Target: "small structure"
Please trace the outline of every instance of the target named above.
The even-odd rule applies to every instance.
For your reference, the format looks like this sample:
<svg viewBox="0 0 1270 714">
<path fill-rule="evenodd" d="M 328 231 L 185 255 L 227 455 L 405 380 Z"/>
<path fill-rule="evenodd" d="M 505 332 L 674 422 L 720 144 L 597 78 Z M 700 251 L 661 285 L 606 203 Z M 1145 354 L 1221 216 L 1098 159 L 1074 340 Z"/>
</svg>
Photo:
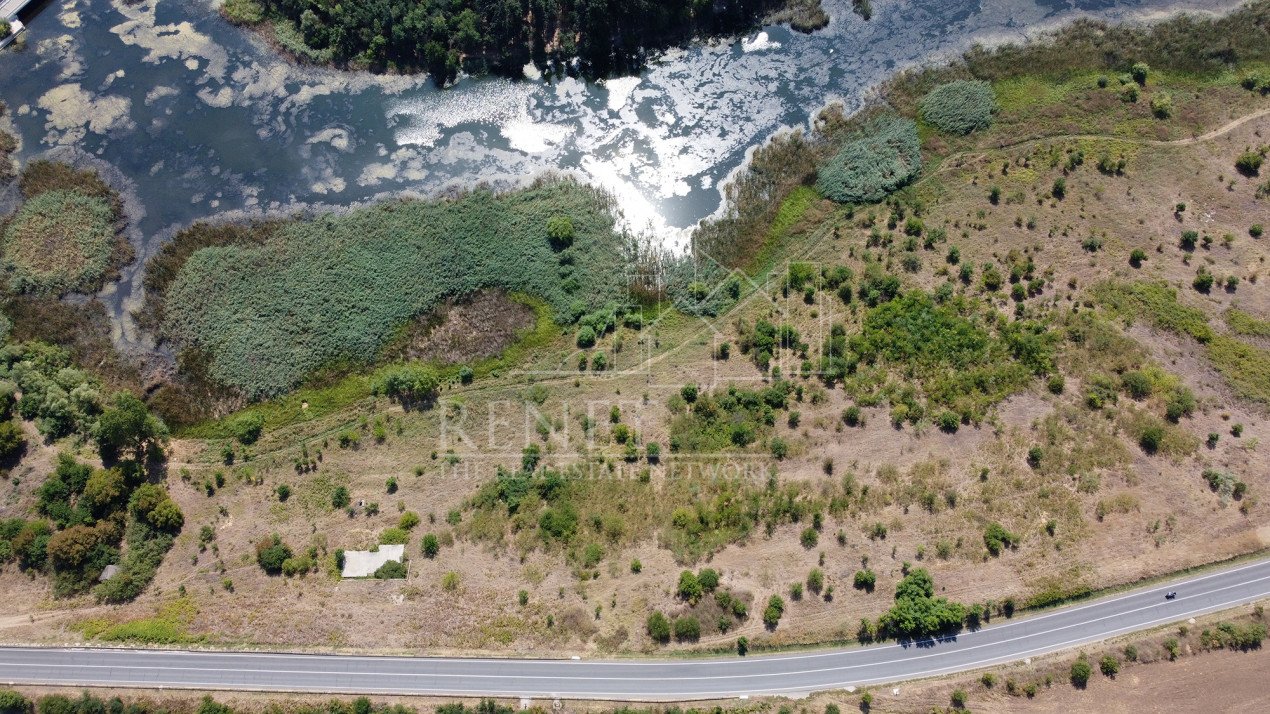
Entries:
<svg viewBox="0 0 1270 714">
<path fill-rule="evenodd" d="M 0 35 L 0 49 L 4 48 L 13 41 L 25 29 L 25 25 L 18 19 L 18 13 L 34 0 L 0 0 L 0 20 L 8 21 L 10 28 L 8 35 Z"/>
<path fill-rule="evenodd" d="M 341 574 L 343 578 L 360 578 L 371 577 L 381 566 L 390 561 L 402 562 L 404 557 L 405 545 L 381 545 L 376 551 L 344 551 L 344 566 Z"/>
</svg>

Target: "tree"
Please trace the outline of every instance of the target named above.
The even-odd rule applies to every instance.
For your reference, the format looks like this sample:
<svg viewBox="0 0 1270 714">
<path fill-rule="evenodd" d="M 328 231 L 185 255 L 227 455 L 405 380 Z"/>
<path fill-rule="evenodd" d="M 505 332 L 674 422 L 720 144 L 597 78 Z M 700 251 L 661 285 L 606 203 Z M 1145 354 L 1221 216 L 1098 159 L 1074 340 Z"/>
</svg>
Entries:
<svg viewBox="0 0 1270 714">
<path fill-rule="evenodd" d="M 911 571 L 896 587 L 895 604 L 879 621 L 882 630 L 896 636 L 914 638 L 931 636 L 960 627 L 965 617 L 965 607 L 942 598 L 934 597 L 934 581 L 925 569 L 918 568 Z"/>
<path fill-rule="evenodd" d="M 177 505 L 162 487 L 155 484 L 143 484 L 133 491 L 128 503 L 128 511 L 136 520 L 144 522 L 161 531 L 170 532 L 179 531 L 183 524 L 183 515 Z"/>
<path fill-rule="evenodd" d="M 1146 261 L 1148 256 L 1144 250 L 1140 248 L 1136 248 L 1131 251 L 1129 261 L 1131 266 L 1136 268 L 1140 267 L 1143 262 Z"/>
<path fill-rule="evenodd" d="M 258 564 L 268 575 L 277 575 L 282 572 L 283 564 L 292 557 L 292 550 L 281 539 L 277 533 L 259 542 L 256 547 L 256 555 Z"/>
<path fill-rule="evenodd" d="M 575 230 L 571 219 L 567 216 L 558 215 L 550 218 L 547 223 L 547 235 L 554 249 L 560 250 L 571 246 L 575 238 Z"/>
<path fill-rule="evenodd" d="M 122 500 L 125 493 L 125 484 L 122 470 L 118 468 L 94 470 L 86 483 L 80 500 L 96 517 L 103 517 L 114 511 L 122 504 Z"/>
<path fill-rule="evenodd" d="M 332 507 L 336 509 L 344 508 L 348 506 L 351 500 L 349 492 L 347 488 L 343 486 L 338 486 L 333 490 L 331 499 Z"/>
<path fill-rule="evenodd" d="M 670 622 L 663 613 L 659 611 L 655 611 L 647 617 L 646 628 L 648 634 L 655 642 L 662 643 L 669 641 L 671 634 L 671 627 Z"/>
<path fill-rule="evenodd" d="M 113 459 L 126 452 L 139 460 L 148 444 L 162 440 L 167 434 L 166 428 L 158 418 L 150 415 L 143 402 L 134 395 L 125 391 L 117 394 L 111 407 L 105 410 L 99 417 L 93 434 L 104 458 Z"/>
<path fill-rule="evenodd" d="M 26 446 L 26 441 L 21 427 L 11 420 L 0 422 L 0 464 L 12 463 L 21 455 Z"/>
<path fill-rule="evenodd" d="M 1100 670 L 1103 675 L 1109 678 L 1113 678 L 1119 672 L 1119 661 L 1112 655 L 1109 654 L 1102 657 L 1100 661 Z"/>
<path fill-rule="evenodd" d="M 382 394 L 396 399 L 404 404 L 427 403 L 433 399 L 440 384 L 440 379 L 435 370 L 428 366 L 416 364 L 404 364 L 387 369 L 375 380 L 372 391 L 376 394 Z"/>
<path fill-rule="evenodd" d="M 102 532 L 96 528 L 84 525 L 75 525 L 52 535 L 47 544 L 47 555 L 55 570 L 78 570 L 101 541 Z"/>
<path fill-rule="evenodd" d="M 1072 665 L 1070 669 L 1070 680 L 1074 686 L 1082 689 L 1086 687 L 1092 673 L 1092 669 L 1086 657 L 1082 654 Z"/>
</svg>

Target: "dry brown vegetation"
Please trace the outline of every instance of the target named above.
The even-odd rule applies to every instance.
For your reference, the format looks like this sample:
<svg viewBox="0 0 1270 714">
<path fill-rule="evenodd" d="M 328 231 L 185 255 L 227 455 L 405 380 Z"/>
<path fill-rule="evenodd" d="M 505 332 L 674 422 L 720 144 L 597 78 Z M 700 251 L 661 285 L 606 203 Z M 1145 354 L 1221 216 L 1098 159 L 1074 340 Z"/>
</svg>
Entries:
<svg viewBox="0 0 1270 714">
<path fill-rule="evenodd" d="M 1091 287 L 1155 280 L 1176 289 L 1180 304 L 1201 311 L 1213 331 L 1265 351 L 1265 338 L 1228 329 L 1220 317 L 1234 308 L 1263 321 L 1270 317 L 1263 270 L 1268 244 L 1248 232 L 1253 223 L 1270 223 L 1270 205 L 1232 164 L 1242 150 L 1268 142 L 1267 97 L 1239 88 L 1240 70 L 1150 75 L 1135 105 L 1098 83 L 1103 70 L 1086 68 L 1062 78 L 1002 79 L 996 86 L 1001 109 L 992 130 L 952 140 L 923 127 L 925 174 L 886 205 L 847 208 L 819 199 L 807 187 L 819 157 L 849 121 L 832 111 L 821 118 L 819 138 L 778 140 L 734 194 L 745 208 L 700 236 L 727 264 L 757 267 L 733 310 L 710 320 L 650 310 L 640 329 L 625 323 L 583 351 L 569 335 L 536 345 L 511 368 L 471 383 L 447 382 L 431 409 L 407 409 L 381 395 L 308 418 L 306 400 L 287 407 L 297 415 L 248 445 L 228 438 L 174 441 L 167 476 L 187 524 L 149 591 L 133 605 L 106 609 L 80 600 L 56 601 L 12 567 L 0 572 L 0 589 L 27 594 L 17 618 L 0 621 L 8 639 L 73 640 L 130 619 L 150 618 L 177 595 L 194 605 L 182 636 L 216 643 L 427 651 L 530 653 L 654 651 L 644 625 L 649 611 L 686 612 L 675 586 L 682 568 L 708 566 L 722 573 L 721 587 L 750 601 L 748 617 L 723 634 L 707 625 L 699 641 L 670 647 L 729 648 L 740 635 L 757 647 L 855 639 L 859 622 L 886 611 L 905 562 L 931 570 L 941 595 L 966 604 L 1040 604 L 1262 549 L 1270 544 L 1270 469 L 1261 440 L 1270 438 L 1264 404 L 1240 395 L 1198 339 L 1105 308 Z M 936 409 L 921 417 L 894 416 L 906 387 L 920 388 L 914 402 L 950 411 L 961 405 L 927 396 L 946 375 L 880 361 L 830 385 L 802 361 L 816 362 L 836 323 L 851 337 L 863 333 L 870 310 L 860 296 L 847 303 L 821 282 L 822 268 L 851 267 L 857 287 L 871 266 L 899 277 L 902 288 L 961 297 L 966 319 L 987 333 L 1017 317 L 1042 325 L 1052 340 L 1049 374 L 1025 374 L 942 425 Z M 777 381 L 775 369 L 792 385 L 787 405 L 747 445 L 709 454 L 671 454 L 672 426 L 689 384 L 720 395 L 730 386 L 764 390 Z M 469 358 L 496 353 L 527 322 L 487 298 L 452 306 L 426 339 L 411 331 L 401 340 L 406 354 Z M 517 472 L 530 444 L 542 466 L 587 476 L 569 481 L 577 520 L 569 537 L 545 537 L 542 515 L 564 507 L 545 495 L 483 503 L 474 498 L 502 467 Z M 408 511 L 421 516 L 407 543 L 409 575 L 403 580 L 340 581 L 333 573 L 336 550 L 372 547 Z M 766 372 L 742 348 L 760 319 L 794 328 L 807 346 L 777 349 Z M 313 562 L 295 577 L 267 576 L 255 563 L 256 544 L 273 533 Z M 39 477 L 11 478 L 5 508 L 27 508 Z M 821 570 L 834 595 L 788 596 L 814 567 Z M 786 612 L 773 632 L 763 628 L 759 606 L 775 593 L 786 597 Z M 1208 488 L 1203 470 L 1225 471 L 1246 485 L 1239 497 Z M 790 262 L 812 265 L 811 294 L 785 288 Z M 492 325 L 492 352 L 454 344 L 464 331 Z M 1199 266 L 1238 284 L 1201 293 L 1191 287 Z M 1177 113 L 1161 120 L 1147 109 L 1152 92 L 1170 92 Z M 994 556 L 983 537 L 994 523 L 1018 538 Z M 1184 388 L 1195 396 L 1189 411 L 1168 420 L 1169 402 Z M 895 107 L 917 94 L 929 77 L 891 88 Z M 866 566 L 878 575 L 873 592 L 851 588 L 853 573 Z M 421 552 L 425 533 L 439 540 L 435 558 Z M 341 486 L 351 494 L 351 508 L 331 506 Z M 1178 246 L 1187 229 L 1202 241 L 1191 251 Z M 682 548 L 686 532 L 698 545 L 717 535 L 708 548 Z M 1003 276 L 998 290 L 984 284 L 992 271 Z M 1133 374 L 1150 388 L 1132 393 Z"/>
</svg>

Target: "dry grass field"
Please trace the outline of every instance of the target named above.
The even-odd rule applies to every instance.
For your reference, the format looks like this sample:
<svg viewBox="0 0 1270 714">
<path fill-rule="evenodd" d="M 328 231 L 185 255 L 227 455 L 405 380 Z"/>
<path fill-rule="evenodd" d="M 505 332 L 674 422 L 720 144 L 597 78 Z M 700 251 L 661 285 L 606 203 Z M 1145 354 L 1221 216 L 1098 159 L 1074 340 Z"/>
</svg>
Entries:
<svg viewBox="0 0 1270 714">
<path fill-rule="evenodd" d="M 1270 541 L 1270 423 L 1267 257 L 1270 199 L 1257 193 L 1267 178 L 1237 172 L 1236 157 L 1270 144 L 1270 97 L 1241 88 L 1239 72 L 1202 78 L 1164 72 L 1149 75 L 1136 102 L 1124 102 L 1115 76 L 1105 88 L 1096 72 L 1055 82 L 1025 78 L 994 83 L 999 109 L 991 130 L 949 138 L 920 123 L 925 172 L 886 204 L 842 208 L 803 186 L 784 198 L 766 240 L 733 307 L 711 318 L 649 308 L 637 330 L 629 321 L 584 350 L 524 305 L 490 293 L 446 308 L 402 333 L 394 347 L 401 356 L 496 362 L 503 347 L 520 350 L 470 381 L 453 380 L 423 409 L 372 395 L 329 410 L 302 394 L 271 403 L 260 440 L 178 437 L 171 440 L 165 478 L 186 522 L 148 591 L 128 605 L 99 605 L 89 596 L 54 600 L 46 583 L 11 566 L 0 569 L 0 589 L 12 604 L 0 621 L 0 640 L 47 642 L 95 639 L 319 649 L 559 655 L 732 648 L 742 635 L 756 648 L 855 640 L 862 621 L 888 610 L 896 584 L 911 566 L 930 570 L 940 596 L 1002 613 L 1263 550 Z M 919 336 L 923 320 L 946 319 L 991 356 L 1013 344 L 1012 319 L 1039 326 L 1047 367 L 985 374 L 975 357 L 949 368 L 944 343 L 909 345 L 935 367 L 894 359 L 864 360 L 845 379 L 827 380 L 819 358 L 836 336 L 867 337 L 883 308 L 865 305 L 870 271 L 896 276 L 902 289 L 936 296 L 923 313 L 897 316 Z M 410 512 L 419 518 L 408 530 L 406 579 L 340 580 L 336 552 L 373 547 Z M 1147 666 L 1130 683 L 1038 698 L 1035 706 L 1081 707 L 1079 696 L 1168 701 L 1197 664 Z M 707 426 L 684 386 L 720 401 L 730 388 L 762 392 L 788 385 L 785 402 L 738 447 L 735 428 L 751 417 L 735 410 Z M 5 477 L 5 512 L 26 512 L 62 444 L 43 445 L 32 431 L 27 456 Z M 560 497 L 498 491 L 498 467 L 516 474 L 526 462 L 568 475 Z M 744 616 L 730 615 L 710 596 L 693 606 L 675 592 L 682 570 L 718 571 L 719 589 L 747 605 Z M 267 575 L 257 564 L 256 545 L 274 533 L 306 562 L 295 575 Z M 699 618 L 701 636 L 659 645 L 644 627 L 651 611 Z M 762 322 L 798 333 L 761 370 L 756 326 Z M 835 268 L 849 268 L 859 295 L 846 302 L 827 283 Z M 777 627 L 765 627 L 760 612 L 773 594 L 787 604 Z M 1206 657 L 1245 672 L 1262 654 Z M 1011 542 L 993 555 L 984 536 L 994 526 Z M 995 694 L 981 709 L 1034 706 Z M 1153 117 L 1152 97 L 1170 96 L 1171 116 Z M 852 587 L 857 570 L 876 574 L 872 590 Z M 894 333 L 871 348 L 884 355 L 897 348 Z M 685 438 L 719 448 L 675 451 Z M 1170 420 L 1165 417 L 1183 393 L 1194 398 Z M 1192 287 L 1199 272 L 1215 277 L 1204 293 Z M 969 373 L 983 377 L 969 394 L 958 393 Z M 830 111 L 821 123 L 829 136 L 840 118 Z M 895 412 L 906 399 L 928 413 Z M 425 536 L 436 538 L 436 556 L 424 555 Z"/>
</svg>

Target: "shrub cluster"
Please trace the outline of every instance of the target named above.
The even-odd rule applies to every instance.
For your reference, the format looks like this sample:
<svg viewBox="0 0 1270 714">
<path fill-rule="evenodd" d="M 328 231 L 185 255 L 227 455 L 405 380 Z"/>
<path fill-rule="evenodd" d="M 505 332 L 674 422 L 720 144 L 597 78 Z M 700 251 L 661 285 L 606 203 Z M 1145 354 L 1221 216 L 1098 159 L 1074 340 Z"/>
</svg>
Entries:
<svg viewBox="0 0 1270 714">
<path fill-rule="evenodd" d="M 992 87 L 988 82 L 975 80 L 959 80 L 936 87 L 919 102 L 919 109 L 923 119 L 945 133 L 963 135 L 990 127 L 996 107 L 995 96 Z"/>
<path fill-rule="evenodd" d="M 915 178 L 921 170 L 920 142 L 914 121 L 894 116 L 886 116 L 873 120 L 846 142 L 834 157 L 820 169 L 815 187 L 826 197 L 840 203 L 869 203 L 879 201 Z"/>
</svg>

